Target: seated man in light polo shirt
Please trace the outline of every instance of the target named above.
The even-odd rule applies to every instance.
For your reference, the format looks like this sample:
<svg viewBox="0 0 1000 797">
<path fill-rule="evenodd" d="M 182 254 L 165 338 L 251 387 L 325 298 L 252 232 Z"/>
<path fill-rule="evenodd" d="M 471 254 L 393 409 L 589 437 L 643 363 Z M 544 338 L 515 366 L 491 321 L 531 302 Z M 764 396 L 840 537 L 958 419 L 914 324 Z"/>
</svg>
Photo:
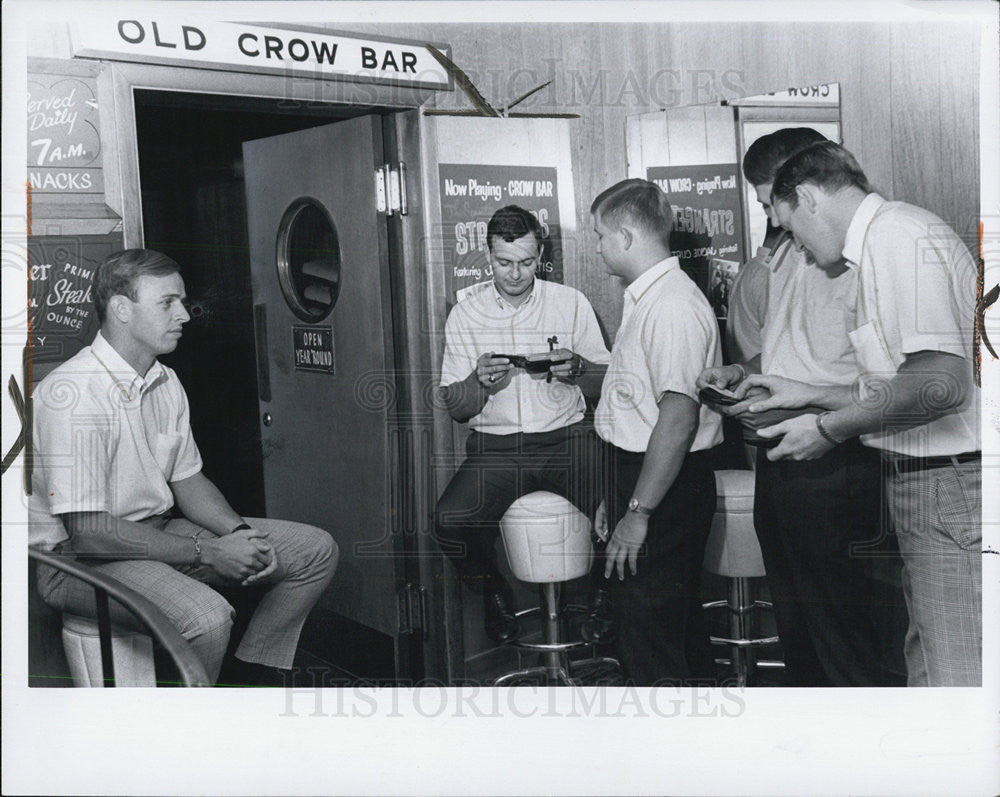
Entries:
<svg viewBox="0 0 1000 797">
<path fill-rule="evenodd" d="M 714 664 L 700 600 L 700 574 L 716 501 L 716 486 L 708 451 L 722 441 L 721 415 L 700 403 L 695 380 L 704 369 L 722 364 L 718 322 L 703 292 L 681 269 L 669 246 L 674 214 L 666 196 L 653 182 L 629 178 L 598 194 L 591 207 L 599 252 L 610 274 L 626 283 L 623 311 L 595 416 L 595 429 L 608 446 L 609 490 L 595 525 L 610 532 L 605 567 L 612 616 L 618 625 L 617 652 L 628 680 L 639 686 L 690 683 L 714 678 Z"/>
<path fill-rule="evenodd" d="M 885 463 L 887 499 L 903 559 L 903 587 L 910 619 L 905 645 L 908 685 L 981 685 L 982 607 L 980 392 L 973 382 L 973 329 L 977 268 L 967 248 L 945 222 L 926 210 L 901 202 L 889 202 L 870 190 L 864 172 L 846 148 L 824 141 L 796 153 L 775 174 L 771 199 L 779 221 L 821 267 L 843 260 L 858 275 L 856 327 L 848 333 L 863 373 L 855 384 L 843 386 L 816 385 L 774 376 L 750 376 L 740 390 L 762 385 L 773 395 L 749 405 L 751 411 L 818 405 L 826 411 L 796 417 L 760 430 L 760 435 L 782 438 L 768 459 L 814 460 L 854 437 L 880 452 Z"/>
<path fill-rule="evenodd" d="M 542 227 L 531 213 L 512 204 L 497 211 L 486 226 L 493 280 L 471 288 L 447 317 L 440 395 L 454 420 L 468 422 L 471 431 L 466 444 L 467 457 L 442 494 L 435 511 L 436 532 L 444 553 L 451 558 L 465 584 L 484 595 L 486 634 L 498 644 L 512 639 L 519 633 L 510 590 L 498 569 L 494 554 L 499 521 L 516 498 L 539 489 L 563 495 L 588 514 L 592 509 L 594 491 L 587 488 L 593 468 L 588 430 L 583 422 L 586 395 L 597 398 L 609 356 L 594 311 L 582 293 L 568 286 L 536 279 L 543 239 Z M 526 356 L 527 361 L 512 362 L 506 355 Z"/>
<path fill-rule="evenodd" d="M 178 263 L 157 251 L 132 249 L 112 254 L 98 267 L 94 282 L 95 306 L 102 326 L 93 343 L 44 378 L 34 391 L 34 465 L 29 544 L 80 558 L 149 599 L 166 613 L 203 663 L 211 683 L 219 676 L 235 610 L 212 586 L 262 585 L 267 587 L 235 654 L 236 663 L 225 681 L 263 685 L 285 684 L 305 618 L 335 573 L 338 549 L 328 532 L 299 523 L 240 517 L 202 472 L 202 461 L 191 432 L 187 397 L 175 373 L 156 359 L 176 349 L 189 316 L 184 306 L 185 292 Z M 84 616 L 96 617 L 94 590 L 71 576 L 43 565 L 38 568 L 38 589 L 44 600 L 56 609 Z M 112 621 L 126 627 L 138 627 L 132 614 L 111 600 Z"/>
</svg>

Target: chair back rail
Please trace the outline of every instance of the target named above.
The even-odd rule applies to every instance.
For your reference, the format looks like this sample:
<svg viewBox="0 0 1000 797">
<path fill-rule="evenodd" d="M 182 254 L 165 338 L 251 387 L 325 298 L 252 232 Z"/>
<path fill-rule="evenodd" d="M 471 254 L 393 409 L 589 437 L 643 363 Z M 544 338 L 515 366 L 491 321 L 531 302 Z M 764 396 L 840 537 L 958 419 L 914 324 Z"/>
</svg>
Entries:
<svg viewBox="0 0 1000 797">
<path fill-rule="evenodd" d="M 172 624 L 165 614 L 149 600 L 113 578 L 81 563 L 75 559 L 29 548 L 29 557 L 36 561 L 67 573 L 94 587 L 97 607 L 97 614 L 103 675 L 107 686 L 114 686 L 114 672 L 111 651 L 111 627 L 108 598 L 116 600 L 142 622 L 152 637 L 167 651 L 177 668 L 182 684 L 187 687 L 209 686 L 207 673 L 188 643 Z"/>
</svg>

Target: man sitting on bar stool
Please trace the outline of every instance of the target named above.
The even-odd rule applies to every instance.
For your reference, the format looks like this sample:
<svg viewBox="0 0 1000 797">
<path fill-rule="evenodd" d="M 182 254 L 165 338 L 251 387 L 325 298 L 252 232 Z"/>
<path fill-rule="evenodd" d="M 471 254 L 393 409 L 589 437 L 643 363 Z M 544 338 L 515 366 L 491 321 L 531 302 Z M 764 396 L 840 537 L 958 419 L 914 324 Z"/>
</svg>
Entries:
<svg viewBox="0 0 1000 797">
<path fill-rule="evenodd" d="M 908 686 L 981 686 L 982 677 L 982 605 L 980 391 L 973 383 L 973 336 L 977 267 L 964 242 L 937 215 L 903 202 L 889 202 L 870 190 L 864 173 L 852 154 L 839 145 L 825 141 L 804 149 L 785 162 L 775 175 L 770 199 L 779 221 L 822 268 L 843 260 L 858 275 L 857 326 L 848 333 L 863 373 L 852 386 L 815 385 L 774 376 L 749 376 L 739 392 L 763 386 L 772 396 L 750 403 L 749 411 L 815 406 L 823 411 L 792 418 L 760 430 L 761 436 L 782 438 L 767 459 L 814 460 L 854 437 L 881 453 L 885 466 L 887 499 L 903 560 L 903 588 L 910 619 L 905 645 Z"/>
<path fill-rule="evenodd" d="M 98 267 L 94 282 L 95 306 L 102 326 L 93 343 L 49 374 L 34 391 L 34 462 L 29 539 L 31 545 L 89 559 L 88 563 L 134 590 L 163 610 L 200 658 L 212 683 L 218 678 L 235 611 L 212 586 L 236 587 L 254 584 L 268 587 L 237 648 L 233 668 L 223 679 L 231 683 L 278 686 L 286 683 L 305 618 L 331 579 L 337 566 L 337 545 L 326 531 L 295 522 L 240 517 L 202 472 L 202 460 L 191 432 L 187 396 L 175 373 L 156 359 L 176 349 L 188 316 L 179 264 L 153 250 L 132 249 L 112 254 Z M 94 589 L 65 573 L 41 564 L 38 569 L 38 592 L 54 609 L 96 618 Z M 141 629 L 132 613 L 111 600 L 111 620 L 120 626 Z"/>
<path fill-rule="evenodd" d="M 597 398 L 609 357 L 594 311 L 582 293 L 565 285 L 535 279 L 542 251 L 543 230 L 529 211 L 513 205 L 497 210 L 487 225 L 488 258 L 493 271 L 493 281 L 473 286 L 448 315 L 441 378 L 441 396 L 453 419 L 470 424 L 471 432 L 466 443 L 467 457 L 443 492 L 435 511 L 436 532 L 444 553 L 453 561 L 463 582 L 484 595 L 486 633 L 497 644 L 515 639 L 518 632 L 511 591 L 497 568 L 495 549 L 501 517 L 518 497 L 541 489 L 563 495 L 588 515 L 593 508 L 591 432 L 583 422 L 586 395 Z"/>
</svg>

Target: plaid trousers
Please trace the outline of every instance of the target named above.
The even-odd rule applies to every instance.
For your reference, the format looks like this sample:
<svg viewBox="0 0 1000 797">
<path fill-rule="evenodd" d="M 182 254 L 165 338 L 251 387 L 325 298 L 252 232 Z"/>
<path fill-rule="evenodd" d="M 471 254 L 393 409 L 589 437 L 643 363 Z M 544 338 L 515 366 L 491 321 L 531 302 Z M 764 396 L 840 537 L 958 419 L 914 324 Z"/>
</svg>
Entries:
<svg viewBox="0 0 1000 797">
<path fill-rule="evenodd" d="M 889 464 L 888 487 L 889 506 L 903 559 L 903 588 L 910 618 L 905 644 L 908 686 L 980 686 L 982 679 L 982 635 L 981 462 L 976 461 L 900 474 Z"/>
<path fill-rule="evenodd" d="M 321 529 L 290 521 L 247 518 L 249 525 L 268 534 L 268 541 L 277 552 L 278 566 L 270 576 L 259 583 L 270 586 L 257 607 L 235 654 L 245 661 L 286 669 L 291 668 L 303 622 L 336 571 L 339 549 L 330 535 Z M 141 594 L 163 611 L 201 659 L 211 682 L 216 681 L 227 646 L 235 610 L 211 585 L 235 587 L 235 583 L 223 580 L 209 567 L 177 567 L 151 560 L 106 561 L 93 566 Z M 42 598 L 55 609 L 82 616 L 97 617 L 93 588 L 64 573 L 42 565 L 38 571 L 38 588 Z M 211 533 L 184 519 L 172 519 L 164 525 L 163 531 L 182 536 L 212 537 Z M 140 631 L 144 628 L 129 611 L 112 599 L 109 605 L 113 624 Z"/>
</svg>

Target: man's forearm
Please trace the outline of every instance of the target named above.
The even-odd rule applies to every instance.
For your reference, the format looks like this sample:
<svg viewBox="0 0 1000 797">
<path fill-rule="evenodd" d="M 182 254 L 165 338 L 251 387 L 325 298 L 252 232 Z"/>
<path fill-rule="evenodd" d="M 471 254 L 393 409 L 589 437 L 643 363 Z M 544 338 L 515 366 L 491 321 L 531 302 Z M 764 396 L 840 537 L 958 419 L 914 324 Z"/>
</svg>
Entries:
<svg viewBox="0 0 1000 797">
<path fill-rule="evenodd" d="M 674 482 L 697 432 L 699 416 L 697 404 L 685 395 L 667 392 L 661 400 L 659 406 L 659 415 L 646 449 L 641 470 L 633 494 L 643 506 L 651 508 L 658 506 Z"/>
<path fill-rule="evenodd" d="M 186 519 L 218 536 L 222 536 L 232 532 L 235 527 L 243 522 L 242 518 L 233 510 L 219 490 L 203 473 L 199 472 L 189 478 L 170 484 L 175 500 L 176 506 Z"/>
<path fill-rule="evenodd" d="M 447 410 L 454 420 L 463 423 L 481 412 L 487 401 L 489 394 L 476 377 L 476 373 L 474 370 L 466 379 L 443 387 L 440 394 Z"/>
<path fill-rule="evenodd" d="M 971 367 L 966 368 L 967 362 L 958 356 L 935 352 L 924 352 L 907 357 L 893 378 L 884 384 L 870 400 L 863 400 L 856 391 L 848 389 L 849 400 L 838 407 L 829 407 L 833 411 L 823 417 L 824 428 L 834 439 L 844 440 L 861 435 L 889 430 L 896 431 L 922 425 L 950 413 L 965 401 Z M 936 398 L 928 388 L 929 384 L 938 389 Z"/>
<path fill-rule="evenodd" d="M 116 560 L 140 559 L 157 561 L 172 565 L 192 565 L 196 558 L 196 546 L 190 538 L 163 532 L 151 526 L 114 517 L 105 512 L 66 513 L 60 517 L 70 537 L 70 549 L 79 556 Z"/>
<path fill-rule="evenodd" d="M 596 399 L 600 397 L 602 387 L 608 366 L 607 364 L 600 364 L 591 362 L 585 359 L 581 358 L 581 364 L 583 372 L 575 381 L 581 391 L 587 398 Z"/>
<path fill-rule="evenodd" d="M 761 354 L 759 353 L 753 357 L 739 364 L 743 368 L 745 375 L 754 374 L 758 374 L 762 373 L 761 360 Z"/>
</svg>

